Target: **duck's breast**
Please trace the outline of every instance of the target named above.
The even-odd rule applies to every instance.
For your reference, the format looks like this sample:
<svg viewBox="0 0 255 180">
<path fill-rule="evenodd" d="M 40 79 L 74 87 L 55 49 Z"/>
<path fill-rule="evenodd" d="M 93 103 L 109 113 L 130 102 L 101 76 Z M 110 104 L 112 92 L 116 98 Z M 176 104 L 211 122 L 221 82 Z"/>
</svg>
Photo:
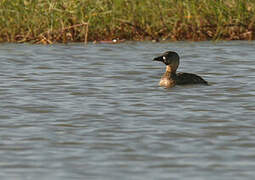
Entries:
<svg viewBox="0 0 255 180">
<path fill-rule="evenodd" d="M 175 85 L 175 81 L 166 77 L 162 77 L 159 83 L 159 85 L 163 87 L 170 88 L 174 86 Z"/>
</svg>

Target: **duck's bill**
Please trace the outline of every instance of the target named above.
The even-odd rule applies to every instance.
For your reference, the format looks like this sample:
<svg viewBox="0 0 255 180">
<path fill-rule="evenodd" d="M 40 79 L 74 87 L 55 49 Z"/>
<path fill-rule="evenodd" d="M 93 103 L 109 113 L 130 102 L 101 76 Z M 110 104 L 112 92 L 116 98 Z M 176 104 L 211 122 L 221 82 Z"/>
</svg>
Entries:
<svg viewBox="0 0 255 180">
<path fill-rule="evenodd" d="M 162 56 L 160 56 L 155 58 L 154 57 L 153 61 L 158 61 L 163 62 L 163 60 Z"/>
</svg>

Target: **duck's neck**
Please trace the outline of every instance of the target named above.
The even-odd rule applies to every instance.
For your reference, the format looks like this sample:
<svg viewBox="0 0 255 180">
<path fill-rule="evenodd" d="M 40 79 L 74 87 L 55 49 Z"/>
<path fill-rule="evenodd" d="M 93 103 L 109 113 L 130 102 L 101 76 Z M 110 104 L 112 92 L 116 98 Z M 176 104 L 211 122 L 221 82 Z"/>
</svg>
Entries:
<svg viewBox="0 0 255 180">
<path fill-rule="evenodd" d="M 174 69 L 169 65 L 167 65 L 166 68 L 165 76 L 167 76 L 172 77 L 176 75 L 176 69 Z"/>
<path fill-rule="evenodd" d="M 159 84 L 161 86 L 168 88 L 175 86 L 176 82 L 176 70 L 174 70 L 171 66 L 167 65 L 166 67 L 166 71 L 162 77 Z"/>
</svg>

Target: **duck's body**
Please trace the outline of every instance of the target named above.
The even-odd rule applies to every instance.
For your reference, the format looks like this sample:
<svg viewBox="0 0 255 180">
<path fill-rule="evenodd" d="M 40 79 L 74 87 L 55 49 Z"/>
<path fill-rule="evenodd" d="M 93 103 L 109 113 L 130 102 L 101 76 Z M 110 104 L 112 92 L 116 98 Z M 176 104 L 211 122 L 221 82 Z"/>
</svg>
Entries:
<svg viewBox="0 0 255 180">
<path fill-rule="evenodd" d="M 170 51 L 169 51 L 160 56 L 153 59 L 156 61 L 160 61 L 166 64 L 166 71 L 162 77 L 159 83 L 159 85 L 167 88 L 170 88 L 176 85 L 180 85 L 197 84 L 201 84 L 208 85 L 208 84 L 204 79 L 199 76 L 195 74 L 189 73 L 176 73 L 176 71 L 179 65 L 179 57 L 177 53 Z"/>
</svg>

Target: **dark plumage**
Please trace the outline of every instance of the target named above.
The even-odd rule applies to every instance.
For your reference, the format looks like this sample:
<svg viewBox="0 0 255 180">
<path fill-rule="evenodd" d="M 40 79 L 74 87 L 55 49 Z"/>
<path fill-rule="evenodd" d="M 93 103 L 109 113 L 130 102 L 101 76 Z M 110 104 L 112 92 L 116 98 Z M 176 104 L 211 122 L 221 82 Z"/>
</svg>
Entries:
<svg viewBox="0 0 255 180">
<path fill-rule="evenodd" d="M 180 85 L 197 84 L 201 84 L 208 85 L 208 83 L 201 77 L 197 75 L 189 73 L 176 73 L 176 71 L 179 65 L 179 55 L 175 52 L 171 51 L 167 51 L 162 55 L 153 59 L 155 61 L 160 61 L 166 64 L 166 71 L 164 75 L 162 77 L 159 84 L 161 86 L 163 86 L 167 88 L 170 88 L 176 85 Z"/>
</svg>

